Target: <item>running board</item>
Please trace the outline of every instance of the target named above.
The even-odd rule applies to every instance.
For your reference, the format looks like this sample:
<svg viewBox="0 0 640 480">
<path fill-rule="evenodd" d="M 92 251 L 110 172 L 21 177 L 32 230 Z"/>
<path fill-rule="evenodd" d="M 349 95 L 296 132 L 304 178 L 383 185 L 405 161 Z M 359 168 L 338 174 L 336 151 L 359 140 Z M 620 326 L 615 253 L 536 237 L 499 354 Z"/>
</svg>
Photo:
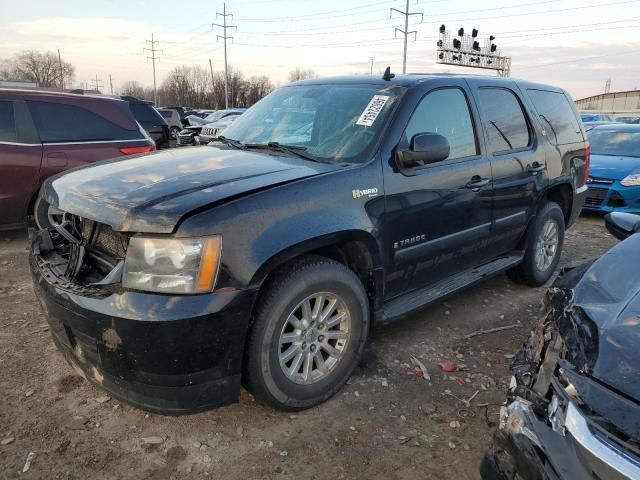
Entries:
<svg viewBox="0 0 640 480">
<path fill-rule="evenodd" d="M 502 272 L 520 263 L 524 256 L 524 252 L 517 252 L 497 259 L 487 264 L 460 273 L 419 290 L 401 296 L 385 303 L 382 307 L 381 315 L 377 315 L 377 326 L 389 323 L 455 292 L 468 287 Z"/>
</svg>

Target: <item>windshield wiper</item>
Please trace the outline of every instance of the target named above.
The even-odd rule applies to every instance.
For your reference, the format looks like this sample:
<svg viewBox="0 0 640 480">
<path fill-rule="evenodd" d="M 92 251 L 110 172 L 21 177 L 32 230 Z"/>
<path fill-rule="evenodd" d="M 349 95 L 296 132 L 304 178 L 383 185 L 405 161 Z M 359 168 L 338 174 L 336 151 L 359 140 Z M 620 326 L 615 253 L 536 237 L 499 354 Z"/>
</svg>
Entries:
<svg viewBox="0 0 640 480">
<path fill-rule="evenodd" d="M 244 146 L 248 148 L 265 149 L 273 150 L 275 151 L 293 154 L 301 158 L 313 161 L 319 161 L 319 159 L 309 153 L 306 153 L 307 147 L 302 146 L 288 145 L 281 144 L 277 142 L 269 142 L 265 144 L 247 144 Z"/>
<path fill-rule="evenodd" d="M 247 148 L 248 147 L 241 142 L 237 140 L 226 138 L 227 137 L 221 135 L 217 137 L 214 141 L 219 141 L 224 144 L 232 146 L 241 150 L 246 150 Z"/>
<path fill-rule="evenodd" d="M 490 121 L 489 123 L 494 127 L 501 136 L 506 143 L 508 144 L 509 148 L 509 149 L 513 149 L 513 147 L 511 143 L 506 136 L 497 125 L 494 121 Z"/>
</svg>

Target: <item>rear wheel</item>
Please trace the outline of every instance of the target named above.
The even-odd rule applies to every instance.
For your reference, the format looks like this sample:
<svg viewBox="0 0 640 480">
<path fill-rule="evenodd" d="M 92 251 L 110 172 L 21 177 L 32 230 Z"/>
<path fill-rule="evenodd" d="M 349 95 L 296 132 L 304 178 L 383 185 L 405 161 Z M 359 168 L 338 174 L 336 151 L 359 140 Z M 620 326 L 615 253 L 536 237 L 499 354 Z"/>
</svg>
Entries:
<svg viewBox="0 0 640 480">
<path fill-rule="evenodd" d="M 255 315 L 255 320 L 249 335 L 246 353 L 244 379 L 246 386 L 258 400 L 280 409 L 297 410 L 311 407 L 328 399 L 340 389 L 357 365 L 366 341 L 369 325 L 369 312 L 367 295 L 358 277 L 344 265 L 326 258 L 308 256 L 296 261 L 277 273 L 262 296 Z"/>
<path fill-rule="evenodd" d="M 521 264 L 507 272 L 508 276 L 514 281 L 532 286 L 540 286 L 547 282 L 553 274 L 559 262 L 563 245 L 565 232 L 564 214 L 561 208 L 554 202 L 547 202 L 539 210 L 532 222 L 527 232 L 525 248 L 526 248 L 525 256 Z"/>
<path fill-rule="evenodd" d="M 170 130 L 170 136 L 172 140 L 177 140 L 180 129 L 177 127 L 172 127 Z"/>
</svg>

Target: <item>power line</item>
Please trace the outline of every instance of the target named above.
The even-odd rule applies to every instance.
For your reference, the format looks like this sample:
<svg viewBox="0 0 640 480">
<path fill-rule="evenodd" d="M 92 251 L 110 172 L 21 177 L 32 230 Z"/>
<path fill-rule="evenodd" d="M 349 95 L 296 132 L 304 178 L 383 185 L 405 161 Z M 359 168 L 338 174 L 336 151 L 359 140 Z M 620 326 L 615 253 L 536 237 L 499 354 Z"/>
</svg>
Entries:
<svg viewBox="0 0 640 480">
<path fill-rule="evenodd" d="M 408 23 L 410 16 L 415 15 L 421 15 L 421 23 L 423 20 L 424 14 L 420 12 L 409 12 L 409 0 L 406 0 L 406 5 L 405 12 L 395 8 L 390 8 L 390 17 L 391 19 L 394 11 L 404 16 L 404 30 L 400 29 L 396 27 L 394 31 L 394 37 L 399 31 L 404 37 L 403 65 L 402 73 L 406 75 L 406 69 L 407 47 L 408 37 L 410 34 L 414 34 L 414 42 L 417 37 L 417 30 L 409 31 L 408 28 Z"/>
<path fill-rule="evenodd" d="M 156 45 L 160 42 L 154 39 L 154 34 L 152 31 L 151 40 L 145 41 L 152 46 L 149 48 L 143 48 L 143 52 L 147 51 L 151 52 L 151 57 L 146 58 L 152 60 L 153 68 L 154 92 L 154 104 L 157 105 L 158 103 L 157 89 L 156 76 L 156 72 L 155 61 L 160 58 L 156 56 L 156 52 L 162 52 L 162 50 L 156 49 Z"/>
<path fill-rule="evenodd" d="M 223 3 L 223 13 L 216 12 L 216 20 L 220 15 L 223 19 L 223 24 L 212 24 L 212 31 L 215 26 L 221 27 L 223 30 L 223 35 L 217 35 L 217 39 L 223 39 L 224 45 L 224 53 L 225 75 L 225 108 L 228 109 L 229 107 L 228 74 L 227 51 L 227 39 L 233 40 L 233 38 L 227 35 L 227 28 L 233 28 L 237 30 L 237 26 L 233 25 L 227 25 L 227 17 L 231 17 L 233 20 L 233 14 L 226 14 L 226 3 Z"/>
</svg>

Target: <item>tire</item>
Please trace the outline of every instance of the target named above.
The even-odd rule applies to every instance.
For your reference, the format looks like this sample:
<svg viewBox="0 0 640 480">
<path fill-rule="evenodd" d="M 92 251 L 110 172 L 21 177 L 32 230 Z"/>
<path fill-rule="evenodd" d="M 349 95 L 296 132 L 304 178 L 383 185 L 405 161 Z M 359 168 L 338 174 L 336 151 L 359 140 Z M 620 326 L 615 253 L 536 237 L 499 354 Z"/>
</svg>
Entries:
<svg viewBox="0 0 640 480">
<path fill-rule="evenodd" d="M 564 214 L 561 208 L 554 202 L 547 202 L 540 207 L 536 216 L 532 221 L 527 231 L 525 242 L 525 255 L 522 263 L 507 272 L 508 277 L 515 282 L 535 287 L 545 284 L 551 277 L 555 271 L 559 262 L 564 241 L 565 229 Z M 540 262 L 540 242 L 551 235 L 550 225 L 554 225 L 557 233 L 555 247 L 552 255 L 550 246 L 545 249 L 545 262 Z"/>
<path fill-rule="evenodd" d="M 246 347 L 243 377 L 245 387 L 260 401 L 278 409 L 291 411 L 309 408 L 329 399 L 343 386 L 359 362 L 367 338 L 369 327 L 369 308 L 367 295 L 361 282 L 353 272 L 338 262 L 319 256 L 306 256 L 296 260 L 275 274 L 258 301 Z M 303 323 L 315 313 L 317 305 L 322 305 L 319 314 L 308 328 Z M 302 305 L 307 302 L 307 318 Z M 339 323 L 329 328 L 329 324 L 340 319 Z M 333 348 L 331 356 L 325 344 Z M 280 342 L 288 335 L 291 341 Z M 327 315 L 323 323 L 322 314 Z M 300 328 L 294 327 L 295 322 Z"/>
<path fill-rule="evenodd" d="M 178 134 L 180 131 L 181 130 L 177 127 L 172 127 L 170 130 L 170 136 L 171 140 L 177 140 L 178 136 Z"/>
</svg>

